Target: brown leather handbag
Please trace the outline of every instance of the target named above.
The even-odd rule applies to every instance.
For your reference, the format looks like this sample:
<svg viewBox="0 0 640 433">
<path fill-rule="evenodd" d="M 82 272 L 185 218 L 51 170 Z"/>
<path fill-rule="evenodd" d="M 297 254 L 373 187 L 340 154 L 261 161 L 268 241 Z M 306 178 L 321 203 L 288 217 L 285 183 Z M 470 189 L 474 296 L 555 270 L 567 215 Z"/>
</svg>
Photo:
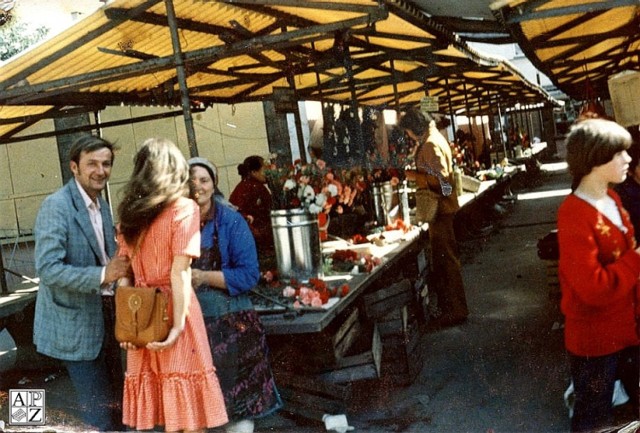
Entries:
<svg viewBox="0 0 640 433">
<path fill-rule="evenodd" d="M 158 288 L 120 286 L 115 289 L 115 337 L 120 342 L 129 342 L 139 347 L 144 347 L 148 342 L 159 341 L 164 341 L 167 337 L 172 326 L 169 314 L 169 300 L 168 295 Z"/>
<path fill-rule="evenodd" d="M 117 341 L 131 343 L 139 347 L 144 347 L 148 342 L 163 341 L 167 338 L 172 326 L 172 322 L 169 311 L 170 300 L 169 295 L 158 288 L 124 286 L 120 286 L 115 289 L 115 336 Z M 131 258 L 132 261 L 139 250 L 144 237 L 144 233 L 139 236 Z M 140 266 L 141 280 L 145 281 L 144 267 Z"/>
</svg>

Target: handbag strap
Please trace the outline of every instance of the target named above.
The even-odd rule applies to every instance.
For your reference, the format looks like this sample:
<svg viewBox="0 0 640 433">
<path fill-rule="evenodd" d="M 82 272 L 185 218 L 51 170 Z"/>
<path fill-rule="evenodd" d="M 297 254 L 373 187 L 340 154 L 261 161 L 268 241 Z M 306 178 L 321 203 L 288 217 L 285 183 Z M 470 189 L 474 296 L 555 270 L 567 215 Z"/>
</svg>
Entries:
<svg viewBox="0 0 640 433">
<path fill-rule="evenodd" d="M 139 235 L 137 239 L 136 238 L 136 243 L 130 257 L 131 262 L 133 263 L 135 257 L 139 252 L 141 248 L 142 243 L 146 234 L 146 230 L 143 230 Z M 134 271 L 134 286 L 135 284 L 135 279 L 139 280 L 143 287 L 147 287 L 146 281 L 146 277 L 144 269 L 144 262 L 140 260 L 140 273 L 137 278 Z"/>
</svg>

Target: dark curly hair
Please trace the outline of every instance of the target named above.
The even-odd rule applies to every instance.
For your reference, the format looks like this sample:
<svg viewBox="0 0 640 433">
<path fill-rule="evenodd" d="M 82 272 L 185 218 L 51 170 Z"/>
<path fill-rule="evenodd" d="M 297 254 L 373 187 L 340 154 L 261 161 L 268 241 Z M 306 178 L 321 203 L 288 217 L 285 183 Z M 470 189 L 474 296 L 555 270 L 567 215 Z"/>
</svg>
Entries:
<svg viewBox="0 0 640 433">
<path fill-rule="evenodd" d="M 420 137 L 425 134 L 428 130 L 430 123 L 436 120 L 428 113 L 424 113 L 414 107 L 413 107 L 406 110 L 405 112 L 400 118 L 398 122 L 398 127 L 403 130 L 409 130 L 418 137 Z"/>
<path fill-rule="evenodd" d="M 240 163 L 237 167 L 238 174 L 244 179 L 248 177 L 253 171 L 259 171 L 264 164 L 264 160 L 261 156 L 253 155 L 246 158 L 241 165 Z"/>
</svg>

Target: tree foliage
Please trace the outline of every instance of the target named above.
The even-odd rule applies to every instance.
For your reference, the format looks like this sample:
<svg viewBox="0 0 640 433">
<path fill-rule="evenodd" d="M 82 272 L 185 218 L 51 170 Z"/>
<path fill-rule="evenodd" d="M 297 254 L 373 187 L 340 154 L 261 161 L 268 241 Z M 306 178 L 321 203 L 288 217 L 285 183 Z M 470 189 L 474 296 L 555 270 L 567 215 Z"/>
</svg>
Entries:
<svg viewBox="0 0 640 433">
<path fill-rule="evenodd" d="M 12 19 L 0 28 L 0 60 L 4 61 L 17 54 L 45 38 L 49 32 L 49 28 L 44 26 L 36 27 L 30 26 L 23 22 L 18 22 L 14 19 Z"/>
</svg>

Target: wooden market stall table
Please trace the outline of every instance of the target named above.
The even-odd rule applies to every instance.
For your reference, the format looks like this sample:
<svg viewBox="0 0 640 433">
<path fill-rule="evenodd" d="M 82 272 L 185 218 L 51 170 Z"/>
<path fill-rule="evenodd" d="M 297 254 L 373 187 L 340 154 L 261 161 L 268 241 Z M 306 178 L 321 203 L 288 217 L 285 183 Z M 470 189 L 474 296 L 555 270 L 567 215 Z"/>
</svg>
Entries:
<svg viewBox="0 0 640 433">
<path fill-rule="evenodd" d="M 290 309 L 277 305 L 269 307 L 256 307 L 261 314 L 261 320 L 269 335 L 285 335 L 321 332 L 331 324 L 333 320 L 346 310 L 364 293 L 380 279 L 384 277 L 403 259 L 418 255 L 423 248 L 421 244 L 425 241 L 424 230 L 416 227 L 396 242 L 381 247 L 371 246 L 369 252 L 382 258 L 383 262 L 368 273 L 362 273 L 354 275 L 340 274 L 329 276 L 324 280 L 331 284 L 341 284 L 345 283 L 349 285 L 349 293 L 341 298 L 332 298 L 329 305 L 324 308 L 311 308 L 298 310 Z M 346 243 L 344 249 L 350 248 Z"/>
<path fill-rule="evenodd" d="M 342 413 L 351 394 L 351 384 L 356 382 L 386 378 L 386 383 L 405 385 L 411 384 L 422 368 L 426 351 L 421 344 L 427 317 L 428 288 L 427 284 L 429 248 L 427 223 L 420 227 L 414 227 L 400 239 L 381 248 L 371 247 L 368 252 L 381 257 L 382 263 L 368 273 L 346 276 L 328 276 L 329 284 L 349 284 L 349 293 L 341 298 L 332 298 L 324 308 L 306 308 L 299 311 L 277 304 L 257 306 L 267 333 L 272 356 L 273 367 L 286 404 L 285 409 L 308 418 L 321 419 L 323 413 Z M 459 197 L 461 208 L 459 215 L 460 219 L 478 218 L 477 213 L 494 204 L 509 192 L 510 181 L 521 171 L 518 167 L 509 167 L 500 178 L 482 182 L 477 192 L 466 192 Z"/>
<path fill-rule="evenodd" d="M 368 252 L 381 255 L 382 262 L 370 272 L 355 275 L 327 276 L 328 284 L 348 284 L 349 292 L 341 298 L 332 298 L 325 308 L 294 310 L 277 304 L 261 307 L 257 298 L 256 308 L 261 314 L 261 320 L 267 332 L 274 374 L 285 403 L 285 410 L 307 418 L 321 420 L 323 414 L 344 413 L 351 396 L 351 382 L 376 379 L 387 375 L 398 385 L 410 384 L 422 367 L 422 351 L 419 344 L 422 333 L 420 326 L 420 307 L 416 288 L 424 286 L 427 262 L 425 247 L 428 243 L 426 228 L 415 227 L 396 241 L 380 247 L 367 247 Z"/>
<path fill-rule="evenodd" d="M 0 331 L 6 329 L 11 336 L 16 346 L 15 359 L 14 365 L 23 370 L 37 369 L 42 370 L 51 368 L 55 369 L 61 367 L 60 363 L 52 358 L 46 357 L 37 353 L 33 340 L 33 321 L 35 313 L 35 303 L 38 287 L 31 282 L 26 282 L 28 287 L 12 289 L 6 294 L 0 295 Z"/>
</svg>

